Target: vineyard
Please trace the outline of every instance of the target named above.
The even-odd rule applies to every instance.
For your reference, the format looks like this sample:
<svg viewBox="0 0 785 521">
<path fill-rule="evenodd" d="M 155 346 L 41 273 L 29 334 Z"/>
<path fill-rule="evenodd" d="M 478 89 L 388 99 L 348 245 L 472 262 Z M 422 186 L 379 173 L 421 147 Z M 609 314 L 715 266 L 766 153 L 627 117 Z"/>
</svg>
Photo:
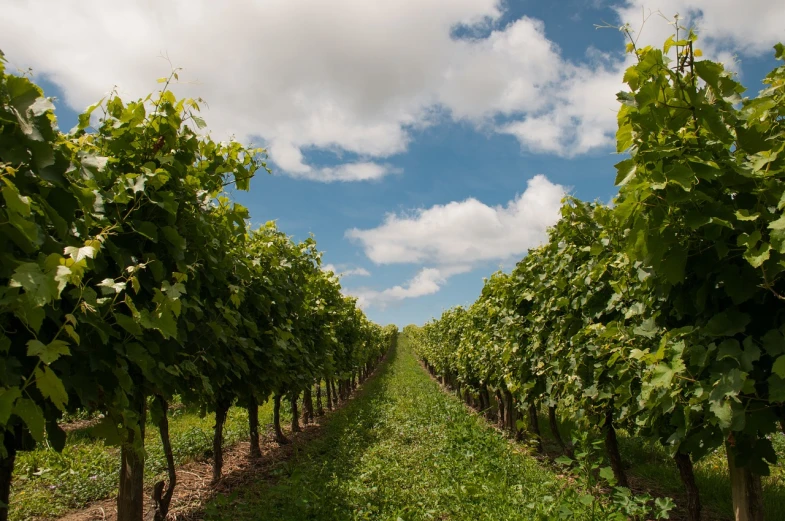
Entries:
<svg viewBox="0 0 785 521">
<path fill-rule="evenodd" d="M 690 521 L 701 520 L 701 495 L 695 479 L 694 464 L 718 451 L 725 451 L 736 520 L 764 519 L 762 476 L 768 476 L 778 459 L 771 440 L 785 430 L 785 295 L 785 160 L 785 66 L 769 73 L 765 88 L 756 98 L 741 98 L 744 89 L 720 64 L 700 59 L 691 30 L 684 39 L 669 39 L 662 49 L 628 47 L 638 60 L 623 76 L 630 90 L 619 94 L 617 150 L 630 156 L 617 164 L 619 193 L 611 206 L 567 198 L 559 222 L 549 230 L 547 244 L 530 251 L 510 274 L 498 272 L 486 280 L 481 296 L 471 306 L 453 308 L 423 328 L 409 326 L 405 333 L 415 339 L 417 353 L 436 376 L 490 416 L 495 414 L 512 437 L 527 436 L 542 450 L 539 410 L 546 410 L 550 430 L 569 464 L 576 451 L 558 425 L 568 421 L 578 431 L 600 432 L 610 466 L 606 475 L 610 485 L 627 488 L 629 482 L 619 448 L 617 429 L 661 444 L 670 454 L 686 490 Z M 785 60 L 785 47 L 777 45 L 776 57 Z"/>
<path fill-rule="evenodd" d="M 247 210 L 226 196 L 227 186 L 246 191 L 256 170 L 265 169 L 263 149 L 247 149 L 235 142 L 217 143 L 197 132 L 206 125 L 198 115 L 200 100 L 175 98 L 165 77 L 159 94 L 127 103 L 114 94 L 89 108 L 69 134 L 58 131 L 52 104 L 28 78 L 7 73 L 0 59 L 0 178 L 3 200 L 0 212 L 0 347 L 3 360 L 0 383 L 0 519 L 6 520 L 16 455 L 43 445 L 62 452 L 67 437 L 59 421 L 64 413 L 87 412 L 101 415 L 89 433 L 107 444 L 120 446 L 117 502 L 118 520 L 141 520 L 144 513 L 145 435 L 147 420 L 158 429 L 168 477 L 153 487 L 154 519 L 165 520 L 177 480 L 169 430 L 169 405 L 173 400 L 214 415 L 212 480 L 221 478 L 223 429 L 232 404 L 246 407 L 251 456 L 260 454 L 258 404 L 271 400 L 278 443 L 288 443 L 280 427 L 280 402 L 290 403 L 295 420 L 300 394 L 306 419 L 314 417 L 313 386 L 318 409 L 322 407 L 322 392 L 329 407 L 343 400 L 367 376 L 396 339 L 396 327 L 381 328 L 367 320 L 352 298 L 342 296 L 337 278 L 320 270 L 320 255 L 312 238 L 297 244 L 271 222 L 252 230 Z"/>
<path fill-rule="evenodd" d="M 292 461 L 272 477 L 244 484 L 230 495 L 215 495 L 202 513 L 213 519 L 259 518 L 259 512 L 275 512 L 282 519 L 629 519 L 667 519 L 676 506 L 691 521 L 708 518 L 697 466 L 708 460 L 721 461 L 737 521 L 773 519 L 782 503 L 785 407 L 785 65 L 772 70 L 757 97 L 742 97 L 746 89 L 721 64 L 702 59 L 692 30 L 658 48 L 627 46 L 637 62 L 623 75 L 629 91 L 619 93 L 617 195 L 611 206 L 567 197 L 545 244 L 529 251 L 511 272 L 489 276 L 476 303 L 454 308 L 424 326 L 382 327 L 370 321 L 323 263 L 313 237 L 297 243 L 271 222 L 253 228 L 248 210 L 231 199 L 232 190 L 248 190 L 255 173 L 267 170 L 265 150 L 211 139 L 199 114 L 201 99 L 178 99 L 169 87 L 178 74 L 162 79 L 159 93 L 128 102 L 113 93 L 87 109 L 71 132 L 59 131 L 52 102 L 29 77 L 9 73 L 0 57 L 0 521 L 60 515 L 115 496 L 118 521 L 167 520 L 184 463 L 209 458 L 213 485 L 222 479 L 226 446 L 246 440 L 249 459 L 261 459 L 264 426 L 270 422 L 276 445 L 298 444 Z M 621 439 L 653 443 L 671 459 L 686 495 L 678 506 L 664 494 L 635 493 Z M 302 450 L 292 434 L 337 405 L 319 438 Z M 485 421 L 439 387 L 438 382 L 484 416 Z M 42 476 L 43 463 L 62 472 L 59 479 Z M 560 454 L 547 458 L 546 441 L 555 443 Z M 55 496 L 54 489 L 70 491 L 68 502 Z M 775 46 L 776 59 L 785 60 L 785 46 Z M 533 458 L 511 440 L 532 448 Z"/>
</svg>

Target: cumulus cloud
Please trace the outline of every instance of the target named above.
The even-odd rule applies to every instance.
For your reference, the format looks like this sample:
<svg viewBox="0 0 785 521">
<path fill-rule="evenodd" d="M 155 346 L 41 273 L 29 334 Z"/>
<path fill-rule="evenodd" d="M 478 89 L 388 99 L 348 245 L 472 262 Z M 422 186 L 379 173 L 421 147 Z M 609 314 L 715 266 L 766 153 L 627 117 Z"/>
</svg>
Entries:
<svg viewBox="0 0 785 521">
<path fill-rule="evenodd" d="M 306 171 L 291 174 L 296 177 L 325 182 L 332 182 L 339 181 L 343 182 L 352 181 L 358 181 L 377 180 L 391 173 L 400 172 L 399 169 L 386 165 L 381 165 L 371 162 L 360 162 L 340 165 L 337 167 L 324 167 L 317 169 L 310 168 Z"/>
<path fill-rule="evenodd" d="M 736 0 L 658 0 L 654 3 L 650 0 L 628 0 L 615 8 L 622 22 L 631 24 L 632 28 L 638 28 L 644 19 L 654 12 L 654 16 L 646 24 L 643 30 L 636 34 L 640 45 L 660 46 L 667 37 L 674 32 L 673 28 L 662 22 L 657 13 L 672 19 L 674 15 L 679 14 L 683 26 L 696 26 L 701 37 L 700 46 L 717 53 L 731 49 L 743 55 L 752 56 L 772 53 L 772 45 L 782 40 L 785 21 L 785 10 L 779 2 L 768 0 L 746 0 L 742 5 Z"/>
<path fill-rule="evenodd" d="M 331 272 L 339 277 L 358 276 L 370 276 L 371 274 L 367 269 L 360 267 L 350 268 L 345 265 L 341 265 L 337 266 L 333 264 L 325 264 L 320 267 L 325 272 Z"/>
<path fill-rule="evenodd" d="M 351 289 L 346 292 L 358 297 L 360 306 L 383 308 L 397 301 L 433 294 L 439 291 L 451 276 L 467 272 L 477 266 L 490 261 L 506 261 L 519 258 L 546 239 L 546 229 L 558 220 L 561 201 L 565 194 L 565 187 L 551 182 L 542 174 L 530 179 L 525 191 L 503 206 L 489 206 L 473 198 L 401 214 L 388 214 L 380 226 L 363 230 L 355 228 L 346 232 L 347 237 L 360 243 L 368 257 L 377 264 L 416 264 L 427 265 L 405 284 L 381 290 L 367 288 Z"/>
<path fill-rule="evenodd" d="M 497 127 L 497 132 L 515 136 L 524 148 L 534 152 L 573 157 L 598 149 L 609 148 L 613 145 L 617 110 L 616 93 L 627 88 L 622 82 L 623 73 L 634 61 L 631 55 L 604 55 L 588 48 L 585 60 L 579 63 L 559 61 L 560 76 L 548 83 L 549 90 L 541 92 L 542 106 L 524 110 L 522 116 Z M 650 45 L 660 48 L 667 37 L 676 31 L 670 22 L 677 13 L 680 18 L 680 25 L 696 28 L 700 37 L 699 45 L 707 58 L 722 62 L 731 70 L 738 70 L 735 56 L 757 56 L 771 52 L 771 46 L 782 39 L 782 28 L 785 23 L 785 10 L 771 0 L 750 0 L 742 10 L 736 0 L 661 0 L 655 3 L 647 0 L 629 0 L 615 8 L 620 24 L 629 24 L 639 47 Z"/>
<path fill-rule="evenodd" d="M 173 87 L 180 95 L 201 96 L 210 104 L 206 117 L 212 132 L 222 138 L 231 134 L 244 141 L 259 136 L 280 169 L 311 179 L 328 180 L 375 179 L 392 171 L 368 161 L 405 151 L 410 139 L 409 129 L 426 123 L 449 65 L 462 61 L 450 32 L 458 26 L 484 25 L 502 16 L 497 0 L 404 0 L 394 3 L 358 1 L 285 0 L 216 2 L 205 0 L 104 2 L 100 0 L 66 3 L 55 0 L 23 0 L 4 5 L 0 31 L 4 36 L 3 49 L 14 65 L 44 74 L 63 89 L 66 103 L 80 111 L 116 85 L 123 96 L 141 97 L 155 86 L 154 79 L 169 73 L 169 63 L 158 58 L 163 54 L 182 70 L 183 83 Z M 360 155 L 358 164 L 328 170 L 305 163 L 301 150 L 311 147 Z"/>
<path fill-rule="evenodd" d="M 630 63 L 628 59 L 613 62 L 601 61 L 594 58 L 594 67 L 565 65 L 564 74 L 559 86 L 554 85 L 548 97 L 549 103 L 544 110 L 532 112 L 519 119 L 497 127 L 497 132 L 514 135 L 524 148 L 534 152 L 549 153 L 567 157 L 573 157 L 597 149 L 612 147 L 615 142 L 615 133 L 617 126 L 616 116 L 618 109 L 616 94 L 625 87 L 622 81 L 623 72 Z"/>
<path fill-rule="evenodd" d="M 174 87 L 179 94 L 206 98 L 210 108 L 205 116 L 219 140 L 230 134 L 242 140 L 261 139 L 277 168 L 300 178 L 325 181 L 374 180 L 394 172 L 383 160 L 408 149 L 413 129 L 430 125 L 438 114 L 515 136 L 524 148 L 537 152 L 573 156 L 611 145 L 615 128 L 616 93 L 621 87 L 622 72 L 628 62 L 621 51 L 607 60 L 590 53 L 577 64 L 565 59 L 557 45 L 546 37 L 543 22 L 526 16 L 501 27 L 504 2 L 497 0 L 401 0 L 393 3 L 358 0 L 287 0 L 215 2 L 204 0 L 106 2 L 100 1 L 21 0 L 7 3 L 0 21 L 4 50 L 14 66 L 35 68 L 63 88 L 66 102 L 79 111 L 116 85 L 123 96 L 141 97 L 153 87 L 152 79 L 168 74 L 168 63 L 158 57 L 165 53 L 187 81 Z M 726 60 L 731 50 L 754 56 L 768 51 L 781 36 L 785 12 L 775 0 L 748 0 L 740 10 L 736 0 L 661 0 L 654 6 L 670 17 L 677 12 L 692 20 L 710 37 L 705 42 Z M 350 163 L 332 168 L 308 164 L 302 153 L 308 148 L 357 155 Z M 640 26 L 642 8 L 653 7 L 643 0 L 630 0 L 615 8 L 620 21 Z M 656 16 L 644 29 L 641 42 L 659 45 L 673 29 Z M 506 122 L 495 127 L 497 116 Z M 456 37 L 455 28 L 465 29 Z"/>
<path fill-rule="evenodd" d="M 411 279 L 403 285 L 398 285 L 380 291 L 366 288 L 361 288 L 347 291 L 351 295 L 357 297 L 358 305 L 364 309 L 371 307 L 377 307 L 383 309 L 392 303 L 406 299 L 419 297 L 437 293 L 450 276 L 468 271 L 471 267 L 465 266 L 454 266 L 446 268 L 423 268 Z"/>
<path fill-rule="evenodd" d="M 372 229 L 363 230 L 355 228 L 346 232 L 347 237 L 360 243 L 368 257 L 377 264 L 418 263 L 446 266 L 509 258 L 523 255 L 528 249 L 541 243 L 546 238 L 546 228 L 555 223 L 558 218 L 561 200 L 566 193 L 563 186 L 550 182 L 544 175 L 538 175 L 529 180 L 525 191 L 504 206 L 489 206 L 473 198 L 418 210 L 409 214 L 388 214 L 381 225 Z"/>
</svg>

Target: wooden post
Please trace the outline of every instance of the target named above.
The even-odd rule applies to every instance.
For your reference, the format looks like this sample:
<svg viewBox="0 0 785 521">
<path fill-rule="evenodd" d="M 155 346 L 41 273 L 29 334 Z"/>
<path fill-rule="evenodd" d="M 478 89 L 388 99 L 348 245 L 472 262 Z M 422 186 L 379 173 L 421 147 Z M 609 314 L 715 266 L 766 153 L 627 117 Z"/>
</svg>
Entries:
<svg viewBox="0 0 785 521">
<path fill-rule="evenodd" d="M 119 486 L 117 501 L 118 521 L 142 521 L 144 513 L 144 441 L 146 406 L 146 398 L 141 392 L 137 392 L 131 399 L 138 415 L 138 431 L 134 431 L 132 426 L 127 427 L 128 438 L 121 446 L 121 462 Z"/>
<path fill-rule="evenodd" d="M 736 466 L 734 450 L 730 442 L 726 442 L 726 450 L 731 481 L 732 496 L 735 521 L 763 521 L 763 510 L 761 477 L 751 472 L 749 468 Z"/>
<path fill-rule="evenodd" d="M 692 462 L 689 454 L 678 452 L 674 456 L 675 461 L 687 493 L 688 509 L 688 517 L 689 521 L 700 521 L 701 517 L 701 504 L 699 490 L 695 481 Z"/>
<path fill-rule="evenodd" d="M 261 452 L 259 438 L 258 402 L 255 396 L 251 396 L 248 400 L 249 429 L 250 447 L 250 458 L 257 458 L 261 457 Z"/>
</svg>

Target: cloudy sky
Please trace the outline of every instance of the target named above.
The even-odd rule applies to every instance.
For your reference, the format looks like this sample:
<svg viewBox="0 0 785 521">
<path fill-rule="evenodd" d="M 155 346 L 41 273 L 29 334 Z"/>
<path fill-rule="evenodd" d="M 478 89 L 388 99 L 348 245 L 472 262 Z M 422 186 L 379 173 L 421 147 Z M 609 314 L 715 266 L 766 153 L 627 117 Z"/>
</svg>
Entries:
<svg viewBox="0 0 785 521">
<path fill-rule="evenodd" d="M 595 25 L 630 23 L 640 44 L 660 45 L 673 29 L 659 13 L 697 25 L 705 54 L 733 68 L 754 97 L 763 76 L 775 66 L 771 45 L 785 38 L 785 10 L 774 0 L 672 0 L 646 1 L 562 0 L 555 2 L 524 0 L 230 0 L 140 0 L 123 2 L 60 0 L 0 0 L 0 46 L 14 68 L 33 70 L 34 77 L 56 101 L 60 125 L 65 131 L 75 124 L 77 113 L 115 87 L 126 98 L 137 98 L 157 89 L 156 78 L 168 75 L 172 65 L 182 68 L 176 94 L 204 98 L 209 106 L 203 113 L 214 139 L 234 138 L 268 148 L 274 175 L 255 178 L 250 192 L 234 195 L 250 209 L 254 224 L 276 219 L 282 229 L 299 239 L 314 233 L 328 268 L 340 274 L 346 292 L 357 296 L 371 318 L 382 323 L 422 323 L 452 305 L 472 302 L 480 292 L 483 276 L 511 266 L 543 238 L 546 227 L 554 222 L 564 193 L 607 202 L 613 197 L 616 96 L 627 60 L 622 33 L 613 29 L 596 29 Z"/>
</svg>

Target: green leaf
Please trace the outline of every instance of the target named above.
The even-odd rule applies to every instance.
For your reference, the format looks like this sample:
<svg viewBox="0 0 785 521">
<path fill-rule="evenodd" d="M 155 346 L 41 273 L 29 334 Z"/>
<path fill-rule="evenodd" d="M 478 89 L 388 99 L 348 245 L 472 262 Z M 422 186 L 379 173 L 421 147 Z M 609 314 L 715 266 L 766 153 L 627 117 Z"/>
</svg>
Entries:
<svg viewBox="0 0 785 521">
<path fill-rule="evenodd" d="M 733 415 L 732 407 L 730 402 L 724 400 L 711 403 L 710 408 L 711 412 L 717 417 L 720 428 L 726 430 L 730 428 L 731 422 Z"/>
<path fill-rule="evenodd" d="M 18 233 L 15 238 L 12 234 L 11 239 L 24 251 L 30 253 L 35 250 L 29 245 L 38 246 L 43 245 L 44 237 L 35 221 L 31 219 L 14 212 L 8 212 L 8 221 Z"/>
<path fill-rule="evenodd" d="M 752 162 L 753 169 L 756 171 L 759 171 L 767 169 L 769 164 L 774 162 L 778 156 L 777 152 L 768 150 L 764 150 L 752 156 L 754 159 Z"/>
<path fill-rule="evenodd" d="M 170 226 L 165 226 L 160 229 L 166 240 L 171 244 L 179 251 L 184 251 L 186 248 L 186 240 L 178 233 L 176 229 Z"/>
<path fill-rule="evenodd" d="M 633 329 L 634 334 L 648 338 L 654 338 L 658 330 L 654 318 L 648 318 L 642 322 L 639 326 L 637 326 Z"/>
<path fill-rule="evenodd" d="M 735 212 L 735 215 L 738 220 L 745 221 L 752 221 L 757 220 L 760 216 L 760 212 L 752 212 L 748 210 L 743 209 Z"/>
<path fill-rule="evenodd" d="M 167 191 L 165 192 L 159 191 L 151 194 L 151 201 L 173 215 L 176 215 L 179 204 L 174 193 Z"/>
<path fill-rule="evenodd" d="M 126 357 L 132 362 L 139 366 L 142 370 L 146 372 L 150 366 L 155 366 L 155 362 L 144 347 L 137 343 L 133 342 L 126 345 Z"/>
<path fill-rule="evenodd" d="M 125 330 L 135 336 L 142 336 L 143 334 L 142 328 L 140 326 L 134 318 L 120 313 L 115 313 L 113 316 L 119 325 Z"/>
<path fill-rule="evenodd" d="M 747 325 L 750 321 L 750 316 L 739 311 L 735 308 L 731 308 L 714 316 L 706 325 L 705 330 L 706 334 L 713 336 L 731 336 L 745 331 Z"/>
<path fill-rule="evenodd" d="M 696 179 L 695 175 L 689 167 L 681 163 L 674 163 L 664 174 L 669 183 L 678 185 L 686 191 L 691 191 L 693 183 Z"/>
<path fill-rule="evenodd" d="M 740 344 L 736 339 L 725 339 L 718 347 L 717 360 L 721 360 L 728 358 L 738 362 L 742 356 L 742 352 Z"/>
<path fill-rule="evenodd" d="M 6 425 L 13 410 L 14 402 L 21 397 L 21 392 L 19 388 L 15 387 L 4 389 L 0 393 L 0 426 Z"/>
<path fill-rule="evenodd" d="M 616 186 L 621 186 L 625 184 L 635 175 L 636 169 L 636 165 L 634 160 L 630 159 L 626 159 L 616 164 L 617 174 L 615 182 Z"/>
<path fill-rule="evenodd" d="M 156 329 L 162 334 L 164 338 L 177 338 L 177 323 L 174 316 L 171 312 L 165 311 L 159 313 L 149 314 L 144 309 L 141 313 L 141 325 L 146 329 Z"/>
<path fill-rule="evenodd" d="M 93 246 L 85 246 L 77 248 L 77 247 L 70 246 L 64 248 L 64 254 L 72 258 L 76 263 L 86 258 L 94 258 L 96 251 Z"/>
<path fill-rule="evenodd" d="M 721 118 L 720 114 L 713 105 L 696 105 L 695 110 L 699 124 L 710 132 L 714 138 L 718 139 L 724 143 L 729 144 L 734 141 L 734 137 L 729 131 L 725 123 Z"/>
<path fill-rule="evenodd" d="M 624 105 L 630 107 L 637 107 L 634 96 L 631 92 L 620 91 L 616 95 L 618 101 Z M 629 68 L 627 72 L 624 77 L 635 77 L 638 75 L 634 72 L 630 72 L 634 69 Z M 637 90 L 637 87 L 634 89 Z"/>
<path fill-rule="evenodd" d="M 37 340 L 30 340 L 27 344 L 27 352 L 28 356 L 37 356 L 46 364 L 51 364 L 61 356 L 66 356 L 70 355 L 70 350 L 67 343 L 61 340 L 54 340 L 46 345 Z"/>
<path fill-rule="evenodd" d="M 590 506 L 596 501 L 595 497 L 591 494 L 581 494 L 579 497 L 579 501 L 582 505 L 586 506 Z"/>
<path fill-rule="evenodd" d="M 775 49 L 775 58 L 779 60 L 785 60 L 785 46 L 781 43 L 776 43 L 773 48 Z"/>
<path fill-rule="evenodd" d="M 59 410 L 63 411 L 68 401 L 68 396 L 62 382 L 52 370 L 46 366 L 41 366 L 35 370 L 35 379 L 36 385 L 44 397 L 50 399 Z"/>
<path fill-rule="evenodd" d="M 134 221 L 133 225 L 136 232 L 154 242 L 158 242 L 158 227 L 155 223 L 148 221 Z"/>
<path fill-rule="evenodd" d="M 701 211 L 697 210 L 695 211 L 689 211 L 684 215 L 684 220 L 688 227 L 695 230 L 710 223 L 712 218 Z"/>
<path fill-rule="evenodd" d="M 678 284 L 684 280 L 687 257 L 687 250 L 678 246 L 674 246 L 667 252 L 665 258 L 661 261 L 660 269 L 667 280 L 672 284 Z"/>
<path fill-rule="evenodd" d="M 568 457 L 568 456 L 564 455 L 560 456 L 554 460 L 555 462 L 562 465 L 569 466 L 573 464 L 574 460 Z"/>
<path fill-rule="evenodd" d="M 14 314 L 31 328 L 36 334 L 39 332 L 45 317 L 45 312 L 43 307 L 35 305 L 35 303 L 30 299 L 25 299 L 20 302 L 19 308 L 15 310 Z"/>
<path fill-rule="evenodd" d="M 674 45 L 679 45 L 675 42 L 673 34 L 666 39 L 666 40 L 663 46 L 663 51 L 666 55 Z"/>
<path fill-rule="evenodd" d="M 766 140 L 766 136 L 754 127 L 750 127 L 738 126 L 736 129 L 737 139 L 740 149 L 744 151 L 748 156 L 770 148 Z"/>
<path fill-rule="evenodd" d="M 749 247 L 744 254 L 744 258 L 755 268 L 760 267 L 764 262 L 770 258 L 771 247 L 769 243 L 763 242 L 756 247 Z"/>
<path fill-rule="evenodd" d="M 9 282 L 9 286 L 14 287 L 22 287 L 30 297 L 35 305 L 42 306 L 59 297 L 58 283 L 52 275 L 45 273 L 37 263 L 28 262 L 20 265 L 14 272 Z"/>
<path fill-rule="evenodd" d="M 108 158 L 94 155 L 88 155 L 81 158 L 81 166 L 83 175 L 88 179 L 92 179 L 96 177 L 104 171 L 108 162 Z"/>
<path fill-rule="evenodd" d="M 130 190 L 135 194 L 139 193 L 144 191 L 145 187 L 146 179 L 147 179 L 143 174 L 139 174 L 134 178 L 128 180 L 128 185 Z"/>
<path fill-rule="evenodd" d="M 772 372 L 780 377 L 780 378 L 785 379 L 785 355 L 780 355 L 775 361 L 772 366 Z"/>
<path fill-rule="evenodd" d="M 629 306 L 625 312 L 624 317 L 629 318 L 643 314 L 646 310 L 646 306 L 641 302 L 634 302 Z"/>
<path fill-rule="evenodd" d="M 90 123 L 91 114 L 99 107 L 102 105 L 104 99 L 103 98 L 87 108 L 84 113 L 80 114 L 78 117 L 78 129 L 82 130 L 88 127 Z"/>
<path fill-rule="evenodd" d="M 768 385 L 769 401 L 773 403 L 781 402 L 785 402 L 785 379 L 773 373 L 767 380 Z"/>
<path fill-rule="evenodd" d="M 666 388 L 670 386 L 674 375 L 674 372 L 672 368 L 665 364 L 659 364 L 653 368 L 650 382 L 655 387 L 661 387 Z"/>
<path fill-rule="evenodd" d="M 42 410 L 33 400 L 25 398 L 21 398 L 16 401 L 13 412 L 17 416 L 23 420 L 35 441 L 42 442 L 44 438 L 44 431 L 45 421 Z"/>
<path fill-rule="evenodd" d="M 116 282 L 110 278 L 106 278 L 97 285 L 102 288 L 103 294 L 118 294 L 125 290 L 126 286 L 126 282 Z"/>
<path fill-rule="evenodd" d="M 73 275 L 73 270 L 66 266 L 62 265 L 58 265 L 55 269 L 54 274 L 54 279 L 57 284 L 58 295 L 62 293 L 62 292 L 70 281 Z"/>
<path fill-rule="evenodd" d="M 633 67 L 628 67 L 623 77 L 623 82 L 629 85 L 632 90 L 637 90 L 639 85 L 640 74 L 637 69 L 634 65 Z"/>
<path fill-rule="evenodd" d="M 715 400 L 721 400 L 727 397 L 735 397 L 741 392 L 747 379 L 747 374 L 736 368 L 733 368 L 721 374 L 716 381 L 715 385 L 710 394 L 710 399 Z"/>
<path fill-rule="evenodd" d="M 771 329 L 762 337 L 762 343 L 765 351 L 769 356 L 775 357 L 781 354 L 785 353 L 785 337 L 778 329 Z"/>
<path fill-rule="evenodd" d="M 616 479 L 614 474 L 612 468 L 608 466 L 600 468 L 599 476 L 612 484 L 616 484 Z"/>
<path fill-rule="evenodd" d="M 769 223 L 768 228 L 774 230 L 781 230 L 785 229 L 785 215 L 782 215 L 776 220 Z M 785 192 L 782 193 L 785 195 Z"/>
<path fill-rule="evenodd" d="M 694 65 L 696 74 L 702 79 L 711 87 L 717 89 L 719 88 L 719 81 L 720 77 L 724 72 L 723 67 L 719 64 L 706 60 L 696 61 Z"/>
<path fill-rule="evenodd" d="M 109 445 L 119 445 L 124 440 L 124 436 L 116 421 L 109 415 L 106 415 L 99 423 L 88 429 L 91 435 L 104 440 L 105 443 Z"/>
<path fill-rule="evenodd" d="M 14 185 L 7 181 L 6 180 L 7 185 L 3 187 L 2 192 L 3 199 L 5 200 L 8 210 L 17 214 L 23 217 L 28 217 L 31 212 L 29 197 L 23 196 L 21 195 Z"/>
</svg>

